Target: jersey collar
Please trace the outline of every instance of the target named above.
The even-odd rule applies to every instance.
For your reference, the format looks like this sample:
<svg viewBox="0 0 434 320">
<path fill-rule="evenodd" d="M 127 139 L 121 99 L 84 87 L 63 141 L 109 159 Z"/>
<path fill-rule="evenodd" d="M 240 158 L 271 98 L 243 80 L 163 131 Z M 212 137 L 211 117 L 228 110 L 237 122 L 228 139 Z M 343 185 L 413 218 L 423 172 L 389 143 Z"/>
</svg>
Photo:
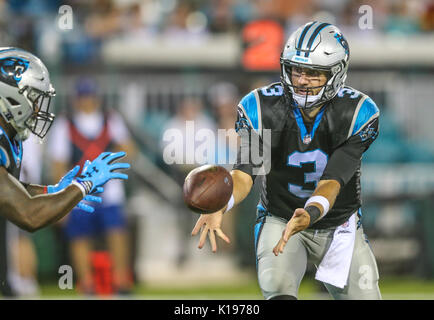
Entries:
<svg viewBox="0 0 434 320">
<path fill-rule="evenodd" d="M 307 145 L 313 140 L 315 132 L 318 127 L 320 123 L 325 110 L 325 106 L 323 106 L 316 116 L 314 122 L 313 126 L 310 132 L 308 132 L 306 127 L 304 121 L 303 117 L 299 108 L 293 108 L 293 113 L 300 131 L 301 139 L 303 143 Z"/>
<path fill-rule="evenodd" d="M 20 166 L 22 158 L 22 141 L 17 142 L 14 139 L 12 143 L 11 141 L 3 128 L 0 125 L 0 134 L 3 134 L 8 142 L 15 162 L 18 167 Z"/>
</svg>

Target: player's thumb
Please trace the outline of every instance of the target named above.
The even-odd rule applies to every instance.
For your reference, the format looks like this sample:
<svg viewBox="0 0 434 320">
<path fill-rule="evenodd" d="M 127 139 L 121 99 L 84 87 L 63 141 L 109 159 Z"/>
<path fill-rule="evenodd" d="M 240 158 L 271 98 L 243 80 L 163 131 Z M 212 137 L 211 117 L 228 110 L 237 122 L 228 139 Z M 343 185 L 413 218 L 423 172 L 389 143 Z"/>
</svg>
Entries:
<svg viewBox="0 0 434 320">
<path fill-rule="evenodd" d="M 85 171 L 86 168 L 90 165 L 91 161 L 90 160 L 86 160 L 84 164 L 83 165 L 82 172 Z"/>
<path fill-rule="evenodd" d="M 80 165 L 76 165 L 72 170 L 72 172 L 74 176 L 78 173 L 80 169 Z"/>
<path fill-rule="evenodd" d="M 79 171 L 80 170 L 80 166 L 78 165 L 75 166 L 75 167 L 68 172 L 66 176 L 70 178 L 71 179 L 75 177 Z"/>
<path fill-rule="evenodd" d="M 302 216 L 305 212 L 305 210 L 301 208 L 299 208 L 295 210 L 293 216 L 296 217 Z"/>
</svg>

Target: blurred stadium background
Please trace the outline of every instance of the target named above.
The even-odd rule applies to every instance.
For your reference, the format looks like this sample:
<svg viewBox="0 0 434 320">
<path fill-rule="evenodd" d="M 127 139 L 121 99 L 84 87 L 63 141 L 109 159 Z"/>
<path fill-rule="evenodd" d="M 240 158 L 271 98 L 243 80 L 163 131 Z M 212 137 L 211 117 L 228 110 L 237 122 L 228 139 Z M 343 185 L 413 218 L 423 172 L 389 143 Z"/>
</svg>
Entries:
<svg viewBox="0 0 434 320">
<path fill-rule="evenodd" d="M 182 202 L 181 190 L 186 168 L 165 164 L 162 158 L 162 136 L 164 129 L 181 119 L 198 119 L 217 128 L 230 128 L 235 118 L 235 105 L 251 88 L 279 80 L 279 57 L 284 41 L 295 28 L 313 19 L 338 24 L 349 42 L 351 53 L 347 84 L 372 96 L 381 110 L 381 135 L 365 155 L 362 169 L 363 223 L 378 262 L 381 288 L 385 299 L 434 299 L 434 109 L 434 0 L 290 0 L 92 0 L 61 1 L 53 0 L 0 0 L 0 42 L 2 46 L 17 46 L 35 53 L 48 65 L 56 91 L 55 112 L 60 113 L 69 107 L 74 82 L 79 76 L 88 75 L 97 78 L 105 106 L 121 112 L 140 151 L 126 185 L 129 234 L 132 245 L 134 273 L 136 282 L 135 298 L 176 299 L 262 299 L 256 280 L 253 235 L 257 190 L 224 221 L 224 227 L 233 241 L 231 247 L 219 242 L 219 253 L 211 254 L 208 246 L 201 251 L 196 248 L 198 239 L 189 237 L 197 216 L 186 210 Z M 37 273 L 42 297 L 76 297 L 76 292 L 57 288 L 59 266 L 65 264 L 66 247 L 59 241 L 57 227 L 49 227 L 32 235 L 38 260 Z M 307 299 L 328 298 L 320 284 L 312 280 L 314 271 L 310 268 L 303 283 L 299 297 Z M 73 29 L 63 30 L 59 27 L 59 7 L 69 4 L 73 14 Z M 51 183 L 48 153 L 43 148 L 42 183 Z M 367 22 L 363 5 L 372 7 L 372 28 L 361 29 L 359 23 Z"/>
</svg>

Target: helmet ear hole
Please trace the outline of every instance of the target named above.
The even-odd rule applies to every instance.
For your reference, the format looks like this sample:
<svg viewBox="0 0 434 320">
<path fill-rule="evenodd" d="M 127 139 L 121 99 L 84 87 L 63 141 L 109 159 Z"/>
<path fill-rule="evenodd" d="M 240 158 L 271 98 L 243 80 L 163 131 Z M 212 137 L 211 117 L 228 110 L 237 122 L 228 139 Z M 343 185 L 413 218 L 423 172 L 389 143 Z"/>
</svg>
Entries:
<svg viewBox="0 0 434 320">
<path fill-rule="evenodd" d="M 14 99 L 10 97 L 8 97 L 6 98 L 11 105 L 14 106 L 20 105 L 20 103 Z"/>
</svg>

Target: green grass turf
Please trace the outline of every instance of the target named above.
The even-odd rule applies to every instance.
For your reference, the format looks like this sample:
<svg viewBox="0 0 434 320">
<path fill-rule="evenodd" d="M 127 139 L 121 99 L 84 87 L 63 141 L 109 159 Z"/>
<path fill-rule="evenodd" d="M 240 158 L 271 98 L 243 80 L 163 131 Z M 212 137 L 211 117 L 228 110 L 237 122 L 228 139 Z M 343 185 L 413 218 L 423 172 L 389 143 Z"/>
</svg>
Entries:
<svg viewBox="0 0 434 320">
<path fill-rule="evenodd" d="M 132 295 L 123 297 L 112 297 L 116 298 L 164 300 L 168 299 L 179 300 L 193 300 L 222 299 L 233 300 L 237 299 L 244 300 L 261 300 L 263 299 L 255 278 L 252 281 L 238 285 L 209 285 L 177 287 L 137 285 L 134 290 Z M 382 294 L 384 300 L 434 300 L 434 280 L 426 280 L 408 277 L 388 277 L 380 280 L 380 287 Z M 321 284 L 315 280 L 309 279 L 304 279 L 301 285 L 299 293 L 299 299 L 305 300 L 330 299 L 328 293 L 320 288 Z M 43 284 L 41 287 L 41 294 L 39 298 L 44 299 L 86 299 L 90 297 L 78 295 L 74 290 L 60 290 L 56 284 Z"/>
</svg>

